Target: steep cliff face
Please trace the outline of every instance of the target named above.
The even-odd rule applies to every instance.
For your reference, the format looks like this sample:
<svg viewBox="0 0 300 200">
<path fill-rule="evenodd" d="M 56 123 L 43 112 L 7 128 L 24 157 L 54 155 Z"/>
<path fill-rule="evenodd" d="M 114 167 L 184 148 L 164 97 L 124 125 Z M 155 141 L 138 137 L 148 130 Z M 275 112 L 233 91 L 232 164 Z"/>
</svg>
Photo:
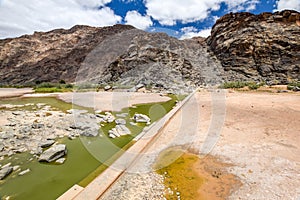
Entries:
<svg viewBox="0 0 300 200">
<path fill-rule="evenodd" d="M 133 28 L 132 26 L 118 25 L 110 27 L 98 28 L 86 26 L 75 26 L 69 30 L 59 29 L 48 32 L 36 32 L 32 35 L 26 35 L 18 38 L 10 39 L 0 40 L 0 84 L 8 85 L 34 83 L 37 81 L 48 82 L 53 82 L 63 80 L 70 82 L 74 81 L 78 70 L 86 55 L 107 37 Z"/>
<path fill-rule="evenodd" d="M 281 12 L 271 13 L 264 13 L 257 15 L 246 13 L 227 14 L 218 20 L 212 29 L 211 35 L 207 40 L 207 44 L 221 62 L 224 69 L 227 80 L 248 80 L 265 81 L 285 83 L 293 79 L 300 79 L 300 12 L 286 10 Z"/>
<path fill-rule="evenodd" d="M 90 53 L 83 64 L 78 73 L 76 81 L 78 82 L 89 81 L 95 83 L 115 83 L 121 85 L 134 85 L 142 83 L 146 85 L 156 86 L 168 90 L 176 91 L 177 90 L 184 90 L 187 88 L 197 86 L 205 83 L 210 84 L 220 83 L 222 80 L 223 69 L 221 65 L 213 59 L 214 57 L 210 56 L 207 50 L 206 46 L 201 45 L 197 40 L 187 40 L 181 41 L 166 34 L 162 33 L 148 33 L 135 29 L 134 30 L 126 31 L 108 38 Z"/>
<path fill-rule="evenodd" d="M 98 28 L 83 26 L 76 26 L 68 30 L 59 29 L 44 33 L 36 33 L 32 35 L 28 35 L 13 39 L 0 40 L 1 53 L 0 56 L 0 84 L 7 85 L 18 84 L 22 85 L 27 84 L 33 84 L 36 82 L 56 82 L 63 80 L 70 82 L 80 83 L 109 84 L 113 83 L 121 85 L 132 86 L 141 83 L 173 91 L 182 90 L 205 83 L 214 84 L 221 82 L 223 70 L 221 65 L 207 51 L 207 46 L 197 40 L 187 40 L 181 41 L 162 33 L 148 33 L 134 28 L 130 26 L 120 25 L 110 27 Z"/>
</svg>

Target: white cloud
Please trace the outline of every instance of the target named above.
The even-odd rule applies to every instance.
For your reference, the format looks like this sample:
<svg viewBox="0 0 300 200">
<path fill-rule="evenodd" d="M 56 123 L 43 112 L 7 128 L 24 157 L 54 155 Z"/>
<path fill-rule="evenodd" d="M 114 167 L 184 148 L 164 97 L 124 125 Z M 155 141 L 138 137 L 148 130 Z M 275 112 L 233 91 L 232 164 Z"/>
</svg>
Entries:
<svg viewBox="0 0 300 200">
<path fill-rule="evenodd" d="M 205 37 L 205 38 L 209 36 L 210 36 L 211 31 L 210 27 L 209 29 L 205 29 L 198 31 L 196 28 L 192 27 L 186 27 L 182 29 L 181 30 L 185 33 L 179 38 L 182 39 L 187 39 L 199 36 L 201 37 Z"/>
<path fill-rule="evenodd" d="M 300 11 L 300 1 L 298 0 L 280 0 L 276 2 L 276 7 L 275 11 L 279 10 L 290 9 L 298 11 Z"/>
<path fill-rule="evenodd" d="M 260 0 L 223 0 L 225 1 L 222 1 L 226 3 L 228 7 L 228 11 L 236 12 L 245 10 L 246 11 L 250 11 L 255 9 L 257 4 L 261 3 L 260 2 Z"/>
<path fill-rule="evenodd" d="M 13 37 L 19 36 L 23 34 L 30 34 L 36 31 L 46 31 L 57 28 L 69 28 L 78 24 L 96 26 L 102 26 L 113 25 L 121 21 L 121 17 L 114 14 L 113 10 L 104 6 L 112 0 L 49 0 L 45 1 L 37 0 L 2 0 L 0 4 L 0 38 Z"/>
<path fill-rule="evenodd" d="M 259 0 L 183 0 L 145 0 L 145 5 L 147 9 L 147 14 L 157 20 L 163 25 L 167 25 L 171 26 L 176 24 L 176 21 L 180 21 L 184 23 L 194 22 L 199 20 L 203 20 L 208 17 L 211 11 L 215 11 L 220 9 L 220 6 L 223 1 L 228 7 L 228 11 L 240 11 L 245 10 L 249 11 L 255 9 L 256 5 L 261 1 Z"/>
<path fill-rule="evenodd" d="M 181 28 L 181 31 L 185 33 L 189 32 L 193 32 L 198 31 L 198 29 L 192 26 L 187 27 Z"/>
<path fill-rule="evenodd" d="M 219 4 L 220 0 L 207 0 L 203 1 L 195 0 L 157 0 L 145 0 L 145 5 L 147 9 L 147 14 L 151 16 L 162 24 L 165 25 L 174 25 L 178 19 L 184 23 L 192 22 L 197 20 L 201 20 L 205 19 L 208 15 L 210 10 L 219 10 Z"/>
<path fill-rule="evenodd" d="M 139 13 L 136 11 L 128 11 L 125 17 L 125 23 L 128 24 L 132 25 L 137 28 L 145 30 L 146 29 L 152 25 L 153 23 L 150 17 L 148 16 L 143 16 Z"/>
</svg>

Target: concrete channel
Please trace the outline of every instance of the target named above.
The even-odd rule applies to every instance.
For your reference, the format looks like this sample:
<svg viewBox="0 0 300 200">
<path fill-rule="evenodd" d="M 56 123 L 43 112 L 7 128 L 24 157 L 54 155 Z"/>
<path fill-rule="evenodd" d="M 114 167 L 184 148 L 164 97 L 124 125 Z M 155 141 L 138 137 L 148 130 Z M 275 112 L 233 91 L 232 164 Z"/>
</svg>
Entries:
<svg viewBox="0 0 300 200">
<path fill-rule="evenodd" d="M 100 198 L 104 194 L 124 173 L 132 165 L 138 160 L 140 155 L 147 150 L 147 147 L 151 145 L 160 135 L 161 130 L 167 125 L 175 114 L 194 96 L 197 91 L 197 89 L 184 99 L 184 100 L 180 102 L 169 112 L 161 119 L 157 122 L 153 124 L 137 136 L 134 140 L 135 144 L 126 151 L 108 168 L 90 183 L 87 187 L 83 188 L 77 185 L 75 185 L 58 198 L 58 200 L 87 200 L 87 199 L 91 200 Z"/>
</svg>

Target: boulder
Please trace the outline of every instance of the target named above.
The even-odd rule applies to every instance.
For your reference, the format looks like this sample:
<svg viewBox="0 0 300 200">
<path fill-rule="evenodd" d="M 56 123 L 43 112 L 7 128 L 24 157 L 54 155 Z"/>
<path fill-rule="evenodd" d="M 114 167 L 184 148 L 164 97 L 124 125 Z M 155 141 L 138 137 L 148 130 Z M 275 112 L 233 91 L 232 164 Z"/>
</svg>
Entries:
<svg viewBox="0 0 300 200">
<path fill-rule="evenodd" d="M 146 86 L 143 84 L 139 84 L 135 86 L 136 90 L 138 90 Z"/>
<path fill-rule="evenodd" d="M 30 172 L 30 169 L 25 169 L 27 170 L 22 171 L 17 175 L 22 176 Z"/>
<path fill-rule="evenodd" d="M 66 111 L 68 114 L 77 114 L 75 115 L 83 114 L 89 112 L 86 110 L 82 110 L 74 109 L 70 109 Z"/>
<path fill-rule="evenodd" d="M 13 169 L 14 168 L 9 166 L 7 167 L 3 167 L 0 171 L 0 180 L 2 180 L 7 177 L 11 172 L 12 174 Z"/>
<path fill-rule="evenodd" d="M 122 136 L 131 134 L 130 130 L 124 125 L 116 125 L 116 130 L 119 135 Z"/>
<path fill-rule="evenodd" d="M 107 91 L 111 89 L 112 87 L 109 85 L 108 85 L 104 87 L 104 90 Z"/>
<path fill-rule="evenodd" d="M 32 126 L 33 129 L 40 129 L 44 127 L 44 124 L 38 123 L 33 123 Z"/>
<path fill-rule="evenodd" d="M 63 164 L 65 162 L 66 158 L 61 158 L 57 160 L 54 162 L 58 164 Z"/>
<path fill-rule="evenodd" d="M 86 114 L 87 115 L 82 115 L 76 116 L 75 124 L 70 126 L 70 128 L 79 130 L 79 134 L 85 136 L 97 136 L 98 134 L 99 129 L 99 125 L 98 124 L 95 116 L 94 115 L 90 115 Z M 95 118 L 92 118 L 93 117 Z"/>
<path fill-rule="evenodd" d="M 58 144 L 53 146 L 42 153 L 38 160 L 40 162 L 52 162 L 64 156 L 67 152 L 66 145 L 64 144 Z"/>
<path fill-rule="evenodd" d="M 130 130 L 124 125 L 116 125 L 116 127 L 110 130 L 109 130 L 108 134 L 109 132 L 109 137 L 112 138 L 114 138 L 126 135 L 131 134 Z"/>
<path fill-rule="evenodd" d="M 115 122 L 117 125 L 126 125 L 126 120 L 124 119 L 116 119 Z"/>
<path fill-rule="evenodd" d="M 51 146 L 56 142 L 53 140 L 46 140 L 44 141 L 43 141 L 38 145 L 42 148 L 46 148 Z"/>
<path fill-rule="evenodd" d="M 122 136 L 117 132 L 116 128 L 114 128 L 108 131 L 109 135 L 109 137 L 113 138 Z"/>
<path fill-rule="evenodd" d="M 138 123 L 145 123 L 150 124 L 151 119 L 147 116 L 143 114 L 135 114 L 133 118 L 134 121 Z"/>
<path fill-rule="evenodd" d="M 113 113 L 107 112 L 105 112 L 104 122 L 105 121 L 109 123 L 111 123 L 115 121 L 115 117 L 111 114 Z"/>
</svg>

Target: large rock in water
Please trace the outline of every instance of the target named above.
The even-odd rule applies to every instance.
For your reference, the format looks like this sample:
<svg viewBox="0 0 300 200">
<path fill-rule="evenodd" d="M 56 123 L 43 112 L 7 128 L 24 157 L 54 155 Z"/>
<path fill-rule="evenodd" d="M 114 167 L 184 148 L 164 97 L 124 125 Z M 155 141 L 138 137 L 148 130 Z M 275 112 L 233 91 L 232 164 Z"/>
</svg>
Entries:
<svg viewBox="0 0 300 200">
<path fill-rule="evenodd" d="M 67 152 L 66 145 L 62 144 L 58 144 L 58 145 L 53 146 L 42 153 L 38 160 L 40 161 L 38 162 L 52 162 L 64 156 Z"/>
<path fill-rule="evenodd" d="M 14 167 L 7 166 L 9 167 L 5 167 L 0 170 L 0 180 L 2 180 L 7 177 L 11 172 L 12 174 L 13 168 Z"/>
<path fill-rule="evenodd" d="M 212 28 L 211 35 L 207 40 L 208 45 L 220 61 L 225 71 L 226 78 L 230 81 L 243 80 L 270 81 L 284 84 L 293 79 L 300 80 L 300 13 L 296 11 L 286 10 L 285 11 L 272 13 L 264 13 L 257 15 L 249 13 L 230 13 L 220 18 Z"/>
<path fill-rule="evenodd" d="M 138 123 L 145 123 L 150 124 L 151 119 L 147 116 L 143 114 L 136 114 L 133 116 L 133 120 Z"/>
</svg>

